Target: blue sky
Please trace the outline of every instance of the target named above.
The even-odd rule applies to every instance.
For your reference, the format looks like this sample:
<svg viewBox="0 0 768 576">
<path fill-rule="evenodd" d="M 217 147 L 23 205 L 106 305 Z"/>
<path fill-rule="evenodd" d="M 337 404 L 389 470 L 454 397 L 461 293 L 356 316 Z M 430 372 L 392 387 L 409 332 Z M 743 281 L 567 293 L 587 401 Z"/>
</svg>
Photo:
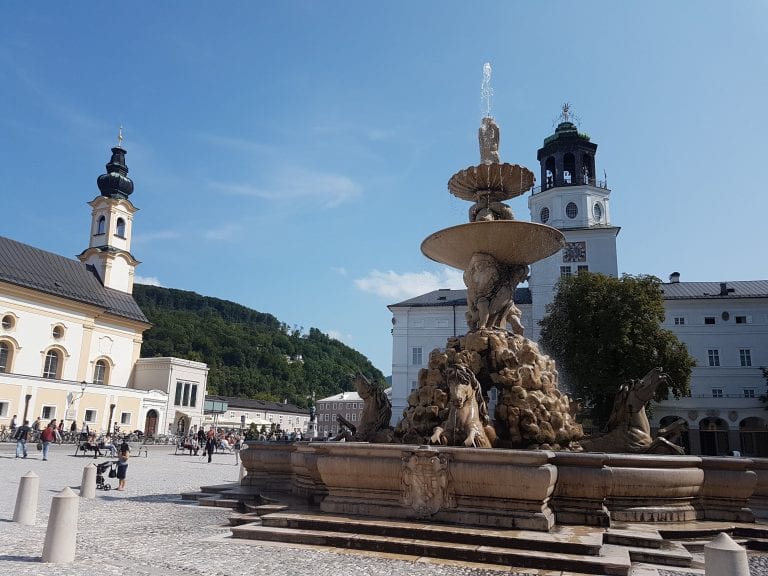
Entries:
<svg viewBox="0 0 768 576">
<path fill-rule="evenodd" d="M 274 315 L 291 326 L 317 327 L 366 354 L 386 375 L 391 372 L 390 304 L 438 287 L 462 287 L 459 274 L 422 257 L 418 245 L 431 232 L 466 221 L 467 203 L 450 196 L 445 185 L 453 173 L 478 162 L 477 131 L 481 116 L 480 90 L 483 62 L 492 63 L 493 114 L 501 128 L 501 158 L 537 170 L 536 151 L 551 132 L 561 104 L 567 100 L 598 147 L 597 172 L 608 176 L 613 224 L 623 227 L 618 239 L 619 272 L 654 274 L 664 279 L 675 270 L 687 281 L 767 279 L 764 232 L 768 202 L 762 170 L 768 151 L 763 125 L 768 93 L 768 3 L 763 1 L 523 2 L 394 1 L 260 2 L 8 2 L 0 4 L 0 234 L 70 257 L 87 247 L 91 198 L 122 123 L 136 207 L 132 252 L 142 263 L 136 273 L 146 281 L 231 300 Z M 525 197 L 511 202 L 518 218 L 529 218 Z"/>
</svg>

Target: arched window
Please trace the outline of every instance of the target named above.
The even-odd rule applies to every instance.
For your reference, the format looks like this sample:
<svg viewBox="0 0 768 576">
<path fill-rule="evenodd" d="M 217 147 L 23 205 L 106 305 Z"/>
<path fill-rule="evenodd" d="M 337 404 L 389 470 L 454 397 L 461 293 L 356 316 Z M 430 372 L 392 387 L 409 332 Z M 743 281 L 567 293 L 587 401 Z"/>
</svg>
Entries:
<svg viewBox="0 0 768 576">
<path fill-rule="evenodd" d="M 574 155 L 570 153 L 566 153 L 563 157 L 563 172 L 564 180 L 566 184 L 577 183 L 575 177 L 576 168 Z"/>
<path fill-rule="evenodd" d="M 546 180 L 543 184 L 545 190 L 553 187 L 557 184 L 555 183 L 556 167 L 555 158 L 551 156 L 547 158 L 545 165 Z"/>
<path fill-rule="evenodd" d="M 96 235 L 105 234 L 106 223 L 106 219 L 103 215 L 99 217 L 97 225 L 97 228 Z"/>
<path fill-rule="evenodd" d="M 43 375 L 44 378 L 53 379 L 57 379 L 60 377 L 61 357 L 61 353 L 53 348 L 46 353 Z"/>
<path fill-rule="evenodd" d="M 109 376 L 109 365 L 106 360 L 101 359 L 96 362 L 94 367 L 93 384 L 108 384 Z"/>
<path fill-rule="evenodd" d="M 125 237 L 125 223 L 124 219 L 118 217 L 116 227 L 116 232 L 115 234 L 120 237 Z"/>
<path fill-rule="evenodd" d="M 12 357 L 12 350 L 7 342 L 0 342 L 0 373 L 5 373 L 9 371 L 10 365 L 10 361 Z"/>
</svg>

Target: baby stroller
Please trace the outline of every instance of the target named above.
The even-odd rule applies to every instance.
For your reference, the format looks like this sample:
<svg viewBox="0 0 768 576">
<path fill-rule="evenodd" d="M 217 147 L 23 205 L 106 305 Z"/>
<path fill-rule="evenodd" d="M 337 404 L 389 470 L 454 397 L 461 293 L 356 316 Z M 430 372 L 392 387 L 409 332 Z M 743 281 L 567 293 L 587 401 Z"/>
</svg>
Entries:
<svg viewBox="0 0 768 576">
<path fill-rule="evenodd" d="M 116 469 L 117 461 L 106 461 L 96 465 L 96 488 L 106 491 L 111 490 L 111 484 L 105 481 L 104 473 L 109 469 L 108 476 L 110 478 L 115 478 L 117 474 Z"/>
</svg>

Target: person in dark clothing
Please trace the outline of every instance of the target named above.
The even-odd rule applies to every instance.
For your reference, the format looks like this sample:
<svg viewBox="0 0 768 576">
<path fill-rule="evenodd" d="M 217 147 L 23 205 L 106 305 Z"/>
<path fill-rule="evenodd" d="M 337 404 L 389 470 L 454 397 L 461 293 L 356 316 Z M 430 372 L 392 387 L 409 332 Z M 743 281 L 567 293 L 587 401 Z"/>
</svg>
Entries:
<svg viewBox="0 0 768 576">
<path fill-rule="evenodd" d="M 27 458 L 28 455 L 26 447 L 27 438 L 31 430 L 28 420 L 24 420 L 23 425 L 17 428 L 16 433 L 14 437 L 17 441 L 16 448 L 16 458 L 20 458 L 23 453 L 23 458 Z"/>
<path fill-rule="evenodd" d="M 216 442 L 216 434 L 213 428 L 210 428 L 206 435 L 204 454 L 208 453 L 207 454 L 208 458 L 208 463 L 211 463 L 212 459 L 212 454 L 215 450 Z"/>
<path fill-rule="evenodd" d="M 197 432 L 197 438 L 200 445 L 202 446 L 205 444 L 206 436 L 202 426 L 201 426 L 199 430 Z"/>
</svg>

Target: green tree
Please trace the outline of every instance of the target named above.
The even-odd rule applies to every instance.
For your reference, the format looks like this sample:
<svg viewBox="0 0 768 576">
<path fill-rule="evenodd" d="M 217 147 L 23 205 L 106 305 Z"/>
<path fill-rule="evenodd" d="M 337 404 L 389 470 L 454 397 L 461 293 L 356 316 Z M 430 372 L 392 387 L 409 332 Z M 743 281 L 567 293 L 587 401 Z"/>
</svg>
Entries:
<svg viewBox="0 0 768 576">
<path fill-rule="evenodd" d="M 688 392 L 691 370 L 695 363 L 684 344 L 670 331 L 661 327 L 665 315 L 660 281 L 652 276 L 638 276 L 624 275 L 621 279 L 594 273 L 583 272 L 575 276 L 561 279 L 555 298 L 542 321 L 541 343 L 545 351 L 555 358 L 562 377 L 576 396 L 583 398 L 590 412 L 594 424 L 599 426 L 605 423 L 611 411 L 616 391 L 622 383 L 644 376 L 651 368 L 661 366 L 670 376 L 670 385 L 657 388 L 656 399 L 661 400 L 671 395 L 678 397 Z"/>
</svg>

